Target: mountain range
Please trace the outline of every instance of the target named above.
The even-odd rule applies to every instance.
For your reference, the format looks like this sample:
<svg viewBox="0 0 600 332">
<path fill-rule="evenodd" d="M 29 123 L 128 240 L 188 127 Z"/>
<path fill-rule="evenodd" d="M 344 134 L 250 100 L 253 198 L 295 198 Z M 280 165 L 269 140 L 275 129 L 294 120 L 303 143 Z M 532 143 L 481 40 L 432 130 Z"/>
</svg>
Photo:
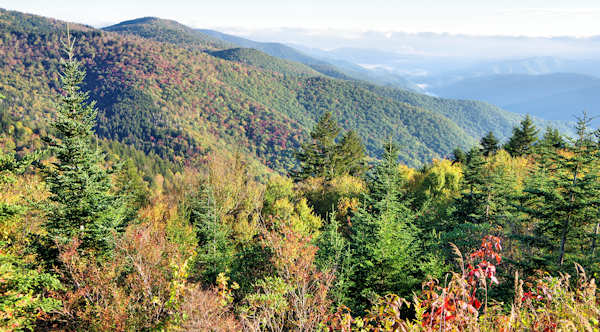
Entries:
<svg viewBox="0 0 600 332">
<path fill-rule="evenodd" d="M 572 121 L 578 112 L 586 111 L 593 115 L 599 113 L 597 108 L 600 103 L 600 78 L 586 75 L 569 73 L 558 73 L 554 74 L 532 75 L 518 74 L 490 75 L 470 78 L 433 88 L 431 91 L 438 95 L 451 98 L 471 98 L 488 102 L 517 113 L 527 113 L 547 119 Z"/>
<path fill-rule="evenodd" d="M 455 100 L 433 97 L 394 87 L 382 87 L 365 78 L 357 78 L 332 64 L 316 61 L 296 50 L 277 45 L 270 45 L 270 55 L 264 52 L 267 46 L 251 45 L 215 34 L 190 28 L 173 21 L 154 18 L 140 18 L 102 29 L 76 24 L 69 24 L 70 33 L 76 40 L 76 54 L 87 70 L 85 88 L 99 108 L 97 134 L 103 140 L 119 143 L 146 154 L 152 154 L 174 163 L 184 164 L 194 158 L 202 158 L 212 151 L 243 154 L 256 163 L 278 171 L 286 171 L 294 166 L 294 151 L 307 136 L 310 129 L 325 112 L 331 112 L 343 128 L 357 131 L 371 156 L 378 157 L 384 141 L 391 138 L 402 146 L 401 161 L 413 166 L 450 154 L 453 148 L 473 146 L 486 132 L 493 130 L 501 139 L 506 137 L 522 117 L 484 102 Z M 5 97 L 5 118 L 29 128 L 33 136 L 42 136 L 47 132 L 46 119 L 53 116 L 53 97 L 57 92 L 61 47 L 66 31 L 66 23 L 52 19 L 0 9 L 0 91 Z"/>
</svg>

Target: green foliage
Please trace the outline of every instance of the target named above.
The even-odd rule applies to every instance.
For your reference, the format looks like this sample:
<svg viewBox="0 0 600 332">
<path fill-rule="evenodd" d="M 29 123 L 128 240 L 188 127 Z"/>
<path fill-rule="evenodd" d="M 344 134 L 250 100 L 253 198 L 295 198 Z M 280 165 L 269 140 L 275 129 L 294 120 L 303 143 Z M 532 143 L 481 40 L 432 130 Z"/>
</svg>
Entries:
<svg viewBox="0 0 600 332">
<path fill-rule="evenodd" d="M 68 58 L 63 62 L 64 68 L 61 79 L 64 94 L 59 96 L 57 106 L 57 118 L 51 123 L 58 136 L 50 139 L 50 149 L 56 160 L 45 171 L 45 178 L 51 194 L 49 199 L 52 204 L 48 207 L 48 221 L 45 226 L 53 241 L 63 244 L 76 237 L 83 241 L 82 247 L 103 251 L 110 247 L 111 240 L 113 233 L 123 226 L 123 215 L 122 206 L 115 196 L 110 193 L 111 181 L 102 164 L 104 156 L 98 148 L 92 145 L 93 130 L 97 112 L 93 103 L 87 104 L 87 93 L 81 92 L 80 87 L 84 79 L 85 73 L 81 68 L 81 64 L 73 58 L 73 45 L 68 38 L 66 48 Z"/>
<path fill-rule="evenodd" d="M 513 156 L 521 156 L 529 153 L 533 145 L 538 139 L 539 130 L 535 126 L 530 116 L 528 114 L 521 122 L 519 127 L 513 128 L 513 134 L 503 148 Z"/>
<path fill-rule="evenodd" d="M 226 50 L 210 52 L 211 55 L 225 60 L 237 62 L 263 69 L 287 75 L 319 76 L 320 73 L 302 64 L 288 61 L 279 58 L 273 57 L 252 48 L 235 48 Z"/>
<path fill-rule="evenodd" d="M 352 300 L 351 307 L 356 312 L 362 312 L 370 302 L 390 292 L 399 293 L 406 292 L 419 284 L 420 279 L 426 274 L 432 271 L 426 271 L 432 257 L 422 252 L 424 244 L 420 242 L 421 230 L 416 227 L 416 215 L 410 208 L 405 194 L 403 190 L 403 181 L 398 164 L 398 148 L 391 143 L 386 145 L 384 158 L 375 168 L 370 185 L 370 194 L 352 219 L 352 224 L 350 236 L 350 248 L 352 255 L 352 270 L 350 292 Z"/>
<path fill-rule="evenodd" d="M 28 254 L 25 247 L 31 235 L 21 233 L 25 230 L 23 216 L 28 211 L 28 207 L 8 201 L 5 196 L 0 202 L 0 329 L 8 331 L 34 330 L 34 323 L 46 315 L 62 308 L 62 302 L 53 297 L 50 293 L 64 289 L 57 277 L 43 271 L 35 261 L 33 257 Z M 0 153 L 0 188 L 7 190 L 6 186 L 15 185 L 16 177 L 24 172 L 35 156 L 29 156 L 17 162 L 14 153 Z"/>
<path fill-rule="evenodd" d="M 498 139 L 494 136 L 493 132 L 490 131 L 488 134 L 481 139 L 480 143 L 482 147 L 482 151 L 483 155 L 487 157 L 496 153 L 500 147 L 499 148 L 499 143 Z"/>
<path fill-rule="evenodd" d="M 300 169 L 291 173 L 296 180 L 302 180 L 312 177 L 321 177 L 327 179 L 343 175 L 360 176 L 366 168 L 365 161 L 365 152 L 361 141 L 357 134 L 353 131 L 347 131 L 338 143 L 337 139 L 341 130 L 330 113 L 325 113 L 311 132 L 311 140 L 303 144 L 301 148 L 297 153 L 297 157 Z"/>
<path fill-rule="evenodd" d="M 536 235 L 544 239 L 542 247 L 550 250 L 541 252 L 557 257 L 555 263 L 549 266 L 563 266 L 566 254 L 572 260 L 580 261 L 586 254 L 585 249 L 577 254 L 568 255 L 579 245 L 585 248 L 581 240 L 588 236 L 590 225 L 590 217 L 597 213 L 600 188 L 598 184 L 598 148 L 589 129 L 590 120 L 585 114 L 579 120 L 576 128 L 578 136 L 562 150 L 555 148 L 550 141 L 545 141 L 542 152 L 549 163 L 540 163 L 532 176 L 537 180 L 530 182 L 525 192 L 530 200 L 525 210 L 529 215 L 539 221 L 536 225 Z M 590 248 L 588 252 L 594 251 Z"/>
<path fill-rule="evenodd" d="M 231 237 L 232 230 L 220 220 L 215 204 L 215 200 L 212 194 L 212 190 L 206 185 L 201 185 L 196 196 L 188 199 L 186 215 L 196 231 L 196 237 L 198 241 L 196 260 L 194 269 L 202 281 L 206 284 L 211 285 L 215 280 L 219 273 L 229 273 L 231 269 L 235 252 Z"/>
<path fill-rule="evenodd" d="M 316 255 L 316 266 L 323 271 L 333 271 L 335 278 L 331 293 L 335 307 L 343 305 L 349 305 L 352 300 L 349 293 L 350 279 L 353 273 L 352 268 L 352 257 L 347 239 L 342 235 L 340 223 L 336 220 L 336 216 L 332 213 L 329 219 L 316 242 L 316 244 L 319 249 Z"/>
</svg>

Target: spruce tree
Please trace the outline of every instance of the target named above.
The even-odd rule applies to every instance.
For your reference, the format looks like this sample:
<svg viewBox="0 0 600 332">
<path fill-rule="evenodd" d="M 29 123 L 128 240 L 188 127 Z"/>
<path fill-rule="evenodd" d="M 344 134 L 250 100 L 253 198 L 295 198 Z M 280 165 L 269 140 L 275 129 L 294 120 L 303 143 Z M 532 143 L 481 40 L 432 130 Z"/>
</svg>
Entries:
<svg viewBox="0 0 600 332">
<path fill-rule="evenodd" d="M 190 222 L 193 226 L 196 232 L 196 236 L 198 243 L 197 255 L 195 261 L 195 268 L 197 275 L 205 284 L 209 285 L 213 284 L 219 273 L 225 273 L 230 272 L 230 268 L 233 262 L 235 252 L 233 244 L 230 238 L 232 231 L 226 224 L 222 223 L 218 215 L 216 203 L 211 189 L 208 185 L 203 184 L 196 195 L 188 199 L 186 213 Z"/>
<path fill-rule="evenodd" d="M 447 242 L 451 242 L 457 245 L 462 249 L 467 249 L 473 247 L 481 237 L 482 233 L 487 233 L 490 227 L 489 220 L 489 197 L 487 162 L 480 149 L 476 148 L 472 148 L 467 155 L 463 173 L 464 173 L 462 185 L 463 189 L 462 195 L 457 199 L 456 208 L 453 213 L 452 222 L 445 231 L 444 235 Z"/>
<path fill-rule="evenodd" d="M 453 164 L 455 163 L 459 163 L 464 164 L 466 161 L 466 153 L 460 148 L 455 148 L 452 153 L 452 158 Z"/>
<path fill-rule="evenodd" d="M 360 176 L 366 171 L 365 156 L 365 149 L 360 138 L 356 132 L 352 130 L 345 132 L 337 146 L 336 151 L 335 171 L 336 175 L 341 175 L 346 174 L 354 176 Z"/>
<path fill-rule="evenodd" d="M 590 227 L 590 215 L 597 215 L 598 197 L 600 193 L 598 182 L 598 156 L 596 147 L 589 130 L 590 119 L 585 115 L 578 120 L 576 129 L 577 137 L 561 151 L 549 145 L 544 153 L 549 162 L 539 163 L 536 172 L 532 175 L 537 179 L 524 190 L 530 197 L 531 204 L 523 210 L 538 221 L 536 228 L 536 235 L 551 240 L 542 242 L 542 249 L 547 249 L 553 252 L 556 258 L 555 265 L 560 266 L 564 265 L 565 254 L 576 250 L 577 247 L 584 248 L 581 242 L 581 237 L 586 235 L 586 228 Z M 576 247 L 570 242 L 580 242 Z M 580 258 L 585 253 L 580 252 Z"/>
<path fill-rule="evenodd" d="M 352 255 L 352 273 L 349 291 L 354 302 L 350 305 L 355 312 L 362 312 L 369 304 L 371 300 L 391 292 L 407 296 L 419 282 L 419 278 L 423 276 L 423 268 L 427 259 L 422 252 L 422 244 L 419 239 L 419 231 L 415 226 L 415 214 L 409 209 L 409 202 L 403 194 L 401 176 L 398 166 L 398 147 L 390 142 L 384 149 L 385 153 L 383 159 L 376 167 L 369 181 L 370 193 L 364 197 L 364 202 L 351 221 L 350 238 L 349 242 Z"/>
<path fill-rule="evenodd" d="M 351 267 L 351 254 L 349 248 L 348 242 L 340 231 L 340 224 L 336 218 L 335 213 L 331 213 L 328 221 L 317 239 L 316 244 L 319 249 L 316 255 L 316 266 L 322 271 L 333 271 L 335 275 L 334 284 L 330 293 L 335 306 L 348 305 L 350 300 L 348 289 L 350 285 Z"/>
<path fill-rule="evenodd" d="M 123 207 L 119 199 L 111 194 L 111 180 L 103 164 L 105 156 L 93 142 L 97 111 L 94 102 L 87 102 L 88 94 L 79 89 L 85 77 L 85 73 L 80 64 L 74 57 L 74 45 L 69 36 L 65 45 L 67 58 L 62 60 L 61 88 L 62 92 L 58 97 L 56 117 L 51 123 L 56 133 L 56 137 L 47 138 L 51 152 L 55 159 L 45 170 L 45 179 L 50 191 L 47 222 L 45 226 L 53 242 L 64 243 L 76 237 L 81 240 L 80 248 L 101 251 L 110 248 L 114 232 L 123 228 Z"/>
<path fill-rule="evenodd" d="M 336 151 L 336 139 L 340 133 L 340 127 L 338 126 L 331 113 L 327 112 L 320 119 L 310 134 L 310 140 L 302 145 L 300 150 L 296 154 L 299 164 L 300 170 L 292 173 L 293 177 L 297 180 L 302 180 L 311 177 L 321 177 L 332 176 L 335 159 L 334 158 Z"/>
<path fill-rule="evenodd" d="M 530 116 L 528 114 L 521 122 L 519 127 L 513 128 L 513 132 L 511 137 L 507 143 L 505 144 L 504 149 L 508 152 L 513 156 L 522 156 L 530 153 L 531 148 L 538 139 L 539 130 L 535 126 Z"/>
<path fill-rule="evenodd" d="M 485 136 L 481 138 L 480 144 L 482 147 L 482 151 L 483 155 L 487 157 L 494 154 L 498 151 L 499 147 L 499 142 L 495 136 L 494 135 L 492 131 L 491 131 Z"/>
<path fill-rule="evenodd" d="M 555 128 L 547 127 L 545 132 L 540 143 L 542 145 L 546 145 L 559 149 L 563 148 L 567 145 L 566 144 L 564 137 L 560 134 L 559 130 Z"/>
</svg>

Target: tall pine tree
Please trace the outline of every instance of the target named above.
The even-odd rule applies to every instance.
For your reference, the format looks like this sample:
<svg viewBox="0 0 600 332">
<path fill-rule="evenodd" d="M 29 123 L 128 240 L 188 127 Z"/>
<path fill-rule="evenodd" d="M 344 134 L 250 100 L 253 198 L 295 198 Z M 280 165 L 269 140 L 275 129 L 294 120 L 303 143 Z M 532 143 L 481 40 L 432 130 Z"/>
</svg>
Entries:
<svg viewBox="0 0 600 332">
<path fill-rule="evenodd" d="M 337 139 L 341 131 L 330 112 L 324 114 L 310 134 L 311 138 L 308 142 L 302 144 L 301 148 L 296 154 L 300 169 L 297 171 L 293 171 L 291 175 L 297 180 L 303 180 L 310 177 L 322 177 L 329 179 L 342 175 L 361 176 L 366 169 L 365 160 L 365 149 L 359 136 L 352 130 L 345 132 L 338 143 Z"/>
<path fill-rule="evenodd" d="M 301 145 L 301 149 L 297 154 L 297 158 L 299 162 L 300 170 L 293 173 L 293 177 L 297 180 L 301 180 L 310 177 L 324 177 L 332 175 L 335 162 L 334 158 L 336 151 L 336 139 L 341 130 L 334 119 L 331 113 L 327 112 L 320 119 L 310 134 L 311 139 L 307 142 Z"/>
<path fill-rule="evenodd" d="M 554 264 L 547 263 L 551 266 L 563 266 L 565 259 L 565 255 L 571 251 L 571 257 L 583 257 L 585 245 L 581 242 L 583 237 L 587 237 L 588 229 L 592 227 L 590 223 L 590 215 L 597 215 L 597 210 L 590 211 L 593 207 L 597 207 L 598 196 L 600 192 L 598 187 L 598 156 L 596 147 L 589 130 L 590 119 L 585 115 L 578 120 L 576 129 L 577 137 L 563 149 L 557 149 L 548 143 L 542 155 L 542 161 L 548 158 L 548 162 L 540 162 L 533 176 L 537 179 L 524 190 L 531 197 L 529 206 L 523 210 L 539 221 L 536 226 L 536 235 L 551 240 L 540 243 L 541 249 L 545 249 L 554 255 L 556 260 Z"/>
<path fill-rule="evenodd" d="M 56 137 L 48 138 L 51 153 L 56 158 L 45 170 L 45 179 L 50 191 L 47 222 L 45 226 L 53 241 L 65 243 L 76 237 L 82 241 L 81 248 L 103 251 L 111 247 L 114 232 L 123 228 L 123 205 L 119 199 L 111 194 L 111 180 L 103 164 L 105 156 L 93 142 L 97 111 L 94 102 L 87 103 L 88 94 L 79 89 L 85 77 L 85 73 L 80 64 L 74 57 L 74 44 L 68 36 L 65 46 L 67 58 L 62 60 L 63 71 L 61 76 L 62 92 L 58 97 L 56 117 L 51 124 L 56 133 Z"/>
<path fill-rule="evenodd" d="M 419 282 L 420 278 L 425 274 L 424 268 L 427 264 L 429 257 L 423 253 L 418 229 L 415 225 L 415 215 L 409 207 L 409 202 L 403 194 L 403 184 L 398 163 L 398 147 L 389 142 L 384 148 L 385 153 L 381 162 L 377 165 L 369 182 L 370 194 L 366 195 L 363 204 L 351 220 L 351 224 L 349 240 L 350 251 L 352 255 L 352 273 L 349 290 L 352 300 L 351 307 L 356 312 L 362 312 L 369 304 L 371 300 L 391 292 L 407 296 Z"/>
<path fill-rule="evenodd" d="M 498 151 L 499 147 L 499 141 L 494 135 L 492 131 L 491 131 L 485 136 L 481 138 L 480 144 L 482 147 L 482 151 L 483 155 L 487 157 L 494 154 Z"/>
<path fill-rule="evenodd" d="M 505 144 L 504 149 L 508 152 L 513 156 L 522 156 L 530 153 L 531 149 L 534 144 L 538 139 L 539 130 L 535 126 L 530 116 L 528 114 L 521 122 L 519 127 L 513 128 L 513 132 L 511 137 L 507 143 Z"/>
<path fill-rule="evenodd" d="M 349 130 L 343 134 L 342 138 L 337 145 L 335 163 L 335 175 L 341 175 L 346 174 L 354 176 L 362 176 L 366 169 L 365 158 L 365 149 L 359 136 L 354 130 Z"/>
</svg>

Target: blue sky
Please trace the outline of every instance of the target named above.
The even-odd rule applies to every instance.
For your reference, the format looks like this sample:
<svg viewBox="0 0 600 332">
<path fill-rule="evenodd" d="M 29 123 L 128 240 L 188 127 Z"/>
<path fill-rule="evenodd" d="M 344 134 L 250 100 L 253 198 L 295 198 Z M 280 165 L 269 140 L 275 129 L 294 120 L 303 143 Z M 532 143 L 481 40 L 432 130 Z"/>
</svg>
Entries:
<svg viewBox="0 0 600 332">
<path fill-rule="evenodd" d="M 172 19 L 194 27 L 203 28 L 237 28 L 249 30 L 268 29 L 283 27 L 322 30 L 432 32 L 442 32 L 478 35 L 581 36 L 600 35 L 600 0 L 410 0 L 305 0 L 301 1 L 279 0 L 162 0 L 131 1 L 121 0 L 86 1 L 58 0 L 23 0 L 17 1 L 1 0 L 0 7 L 16 10 L 87 24 L 99 27 L 142 16 L 155 16 Z"/>
</svg>

